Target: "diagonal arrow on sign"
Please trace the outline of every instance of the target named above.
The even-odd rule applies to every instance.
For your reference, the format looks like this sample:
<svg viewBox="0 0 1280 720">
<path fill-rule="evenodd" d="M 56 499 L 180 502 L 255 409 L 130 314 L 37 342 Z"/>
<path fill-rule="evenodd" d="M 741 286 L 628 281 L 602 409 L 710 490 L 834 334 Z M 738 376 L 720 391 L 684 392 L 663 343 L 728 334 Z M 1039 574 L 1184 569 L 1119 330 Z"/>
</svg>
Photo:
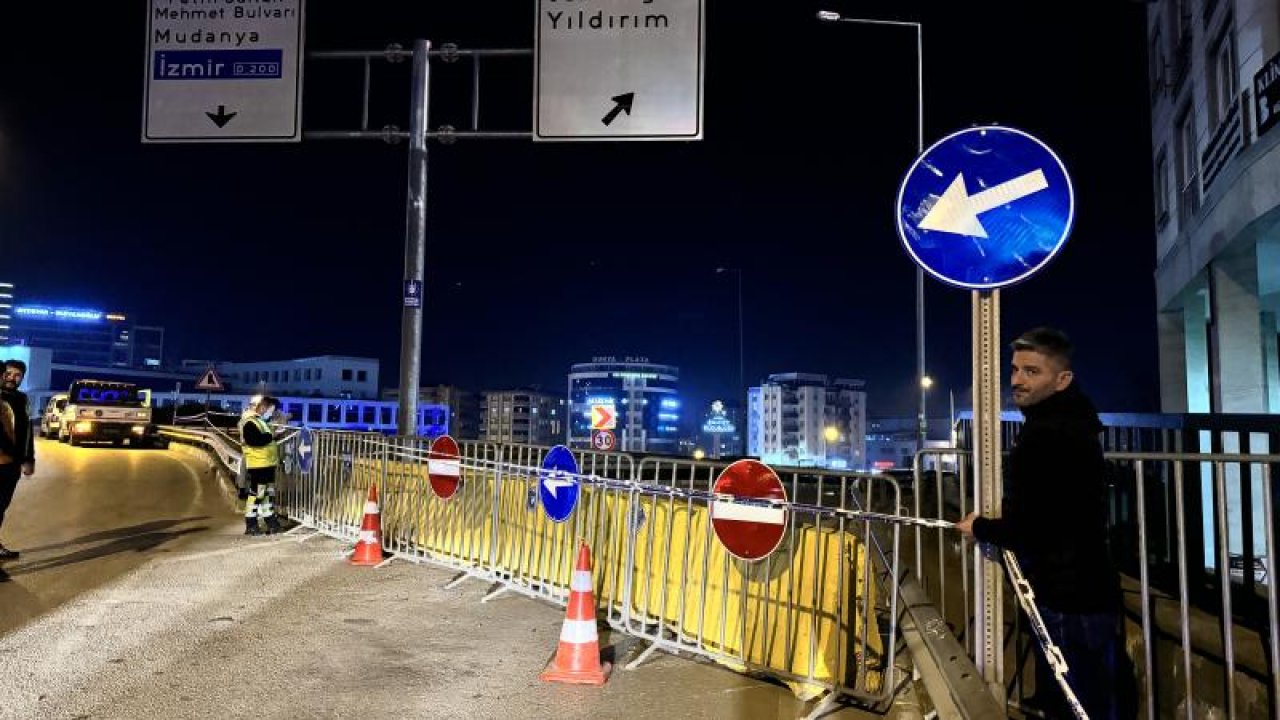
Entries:
<svg viewBox="0 0 1280 720">
<path fill-rule="evenodd" d="M 963 174 L 959 173 L 918 225 L 922 229 L 983 238 L 989 237 L 977 216 L 1048 188 L 1048 183 L 1042 170 L 1037 169 L 1018 177 L 972 195 L 968 195 Z"/>
</svg>

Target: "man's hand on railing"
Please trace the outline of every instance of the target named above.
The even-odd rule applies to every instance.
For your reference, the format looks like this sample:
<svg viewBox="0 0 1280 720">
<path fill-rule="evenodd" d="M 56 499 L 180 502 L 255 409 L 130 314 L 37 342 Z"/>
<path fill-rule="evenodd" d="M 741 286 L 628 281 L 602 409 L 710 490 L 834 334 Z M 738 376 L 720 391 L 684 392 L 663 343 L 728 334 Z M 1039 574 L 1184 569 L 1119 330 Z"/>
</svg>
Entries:
<svg viewBox="0 0 1280 720">
<path fill-rule="evenodd" d="M 975 512 L 971 512 L 963 519 L 955 524 L 955 527 L 961 534 L 970 539 L 974 539 L 973 530 L 973 522 L 979 515 Z"/>
</svg>

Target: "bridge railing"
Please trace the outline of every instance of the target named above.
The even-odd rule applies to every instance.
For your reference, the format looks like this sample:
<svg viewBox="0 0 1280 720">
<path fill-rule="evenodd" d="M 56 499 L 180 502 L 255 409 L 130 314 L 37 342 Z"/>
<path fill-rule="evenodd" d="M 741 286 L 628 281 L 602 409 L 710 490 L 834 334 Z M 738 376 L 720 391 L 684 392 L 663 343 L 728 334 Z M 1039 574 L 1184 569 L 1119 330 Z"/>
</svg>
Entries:
<svg viewBox="0 0 1280 720">
<path fill-rule="evenodd" d="M 1112 555 L 1124 575 L 1127 627 L 1142 716 L 1152 718 L 1166 716 L 1199 717 L 1216 707 L 1230 717 L 1271 716 L 1280 701 L 1280 619 L 1271 569 L 1276 549 L 1273 472 L 1280 464 L 1280 455 L 1215 453 L 1108 452 L 1107 512 Z M 975 652 L 973 559 L 980 550 L 954 532 L 915 526 L 906 550 L 923 587 L 972 656 Z M 915 517 L 955 522 L 974 508 L 976 493 L 971 454 L 959 449 L 935 448 L 919 452 L 906 506 Z M 1005 688 L 1011 698 L 1023 698 L 1033 640 L 1007 592 L 1006 619 L 1013 622 L 1013 632 L 1006 636 Z"/>
</svg>

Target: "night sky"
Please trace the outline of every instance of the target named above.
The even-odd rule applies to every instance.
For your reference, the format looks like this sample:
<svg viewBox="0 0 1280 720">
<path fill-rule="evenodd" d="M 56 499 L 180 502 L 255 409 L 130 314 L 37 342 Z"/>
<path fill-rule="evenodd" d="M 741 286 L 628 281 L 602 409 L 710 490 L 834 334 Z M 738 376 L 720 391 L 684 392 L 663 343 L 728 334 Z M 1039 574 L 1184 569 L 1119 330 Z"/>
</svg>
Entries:
<svg viewBox="0 0 1280 720">
<path fill-rule="evenodd" d="M 522 140 L 431 144 L 423 382 L 446 382 L 477 390 L 536 385 L 562 393 L 569 365 L 599 355 L 639 355 L 681 367 L 686 392 L 695 402 L 729 394 L 737 381 L 737 296 L 733 275 L 715 275 L 716 266 L 743 267 L 747 381 L 775 372 L 803 371 L 866 379 L 873 414 L 914 413 L 914 268 L 896 236 L 893 206 L 899 181 L 915 154 L 915 51 L 913 30 L 818 23 L 815 10 L 924 22 L 925 144 L 970 124 L 1001 123 L 1033 132 L 1059 152 L 1075 179 L 1078 219 L 1067 247 L 1042 274 L 1002 293 L 1005 339 L 1036 323 L 1061 326 L 1078 344 L 1077 375 L 1105 411 L 1158 410 L 1148 104 L 1143 3 L 1117 2 L 1047 17 L 1037 2 L 709 2 L 704 141 L 692 143 L 534 143 Z M 375 142 L 305 141 L 296 145 L 142 145 L 140 138 L 147 2 L 59 3 L 4 3 L 0 25 L 0 280 L 17 282 L 19 298 L 129 312 L 137 322 L 167 327 L 167 359 L 252 360 L 336 353 L 379 357 L 384 387 L 397 384 L 407 148 Z M 420 37 L 467 47 L 531 47 L 535 0 L 311 2 L 307 5 L 307 49 L 374 49 Z M 970 382 L 969 294 L 927 281 L 929 373 L 938 380 L 930 415 L 944 415 L 947 389 L 962 397 Z M 305 129 L 354 129 L 359 123 L 359 66 L 308 61 L 304 94 Z M 533 72 L 528 59 L 497 61 L 483 74 L 482 129 L 528 130 Z M 468 124 L 470 67 L 433 64 L 432 126 Z M 408 66 L 375 66 L 372 126 L 407 125 Z"/>
</svg>

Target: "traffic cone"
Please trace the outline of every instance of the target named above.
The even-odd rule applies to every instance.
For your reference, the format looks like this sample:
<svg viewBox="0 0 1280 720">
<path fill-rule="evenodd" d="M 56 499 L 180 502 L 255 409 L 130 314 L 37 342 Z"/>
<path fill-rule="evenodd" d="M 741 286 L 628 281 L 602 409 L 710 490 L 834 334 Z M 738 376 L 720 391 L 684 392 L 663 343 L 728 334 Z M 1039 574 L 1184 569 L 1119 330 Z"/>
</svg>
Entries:
<svg viewBox="0 0 1280 720">
<path fill-rule="evenodd" d="M 611 663 L 601 662 L 596 622 L 596 608 L 592 586 L 592 565 L 589 546 L 581 540 L 578 558 L 571 585 L 571 593 L 555 659 L 540 675 L 541 680 L 577 684 L 604 685 L 611 670 Z"/>
<path fill-rule="evenodd" d="M 383 560 L 380 514 L 376 485 L 371 485 L 365 508 L 361 529 L 350 563 L 354 565 L 369 566 L 375 566 L 381 564 Z"/>
</svg>

